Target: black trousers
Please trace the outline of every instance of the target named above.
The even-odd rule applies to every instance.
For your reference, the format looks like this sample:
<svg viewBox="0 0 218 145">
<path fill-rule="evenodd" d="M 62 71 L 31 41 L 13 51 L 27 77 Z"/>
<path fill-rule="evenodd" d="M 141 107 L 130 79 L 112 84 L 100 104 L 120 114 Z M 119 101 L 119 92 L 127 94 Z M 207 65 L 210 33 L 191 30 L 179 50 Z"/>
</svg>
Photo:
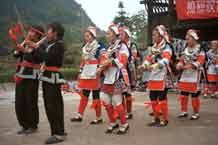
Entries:
<svg viewBox="0 0 218 145">
<path fill-rule="evenodd" d="M 197 93 L 192 93 L 182 91 L 180 94 L 185 96 L 189 96 L 191 94 L 191 97 L 194 98 L 199 97 L 201 93 L 200 91 L 196 92 Z"/>
<path fill-rule="evenodd" d="M 160 101 L 166 100 L 167 98 L 168 89 L 166 89 L 162 91 L 150 91 L 150 95 L 148 96 L 150 96 L 150 100 L 153 101 L 159 100 Z"/>
<path fill-rule="evenodd" d="M 99 100 L 100 98 L 100 90 L 88 90 L 84 89 L 85 90 L 82 90 L 83 95 L 87 97 L 88 98 L 91 92 L 92 91 L 93 100 Z"/>
<path fill-rule="evenodd" d="M 64 109 L 63 98 L 61 93 L 60 84 L 52 84 L 45 82 L 42 83 L 43 91 L 43 96 L 45 108 L 48 120 L 50 125 L 51 131 L 51 135 L 64 135 L 65 131 L 64 130 Z"/>
<path fill-rule="evenodd" d="M 20 83 L 16 84 L 15 97 L 15 108 L 17 119 L 19 123 L 22 127 L 26 129 L 31 128 L 37 128 L 37 126 L 39 122 L 39 118 L 38 101 L 38 91 L 39 81 L 37 80 L 27 79 L 23 79 Z"/>
</svg>

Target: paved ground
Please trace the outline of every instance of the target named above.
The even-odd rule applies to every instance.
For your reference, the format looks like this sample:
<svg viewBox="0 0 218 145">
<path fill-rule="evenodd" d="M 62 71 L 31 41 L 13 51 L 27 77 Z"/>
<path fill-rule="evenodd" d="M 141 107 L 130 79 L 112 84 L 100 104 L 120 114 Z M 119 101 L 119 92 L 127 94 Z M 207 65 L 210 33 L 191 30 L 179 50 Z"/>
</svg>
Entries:
<svg viewBox="0 0 218 145">
<path fill-rule="evenodd" d="M 130 121 L 130 130 L 126 135 L 120 136 L 114 134 L 110 135 L 103 134 L 107 126 L 107 119 L 105 115 L 105 111 L 103 112 L 105 120 L 104 124 L 97 126 L 90 126 L 89 123 L 94 117 L 94 112 L 88 107 L 85 118 L 82 123 L 71 123 L 69 120 L 70 118 L 76 110 L 79 97 L 75 95 L 64 94 L 65 102 L 65 118 L 66 130 L 68 134 L 67 140 L 59 145 L 218 145 L 218 100 L 206 99 L 202 99 L 201 116 L 200 120 L 196 121 L 184 120 L 178 120 L 175 115 L 179 112 L 178 101 L 175 93 L 170 93 L 169 96 L 170 122 L 168 127 L 164 128 L 155 128 L 147 127 L 146 125 L 150 120 L 148 114 L 151 110 L 143 108 L 143 102 L 148 99 L 145 93 L 135 92 L 134 113 L 134 119 Z M 45 115 L 44 107 L 41 98 L 39 102 L 40 110 L 40 123 L 38 132 L 32 135 L 24 136 L 15 134 L 19 127 L 16 120 L 14 109 L 14 98 L 13 85 L 9 85 L 12 87 L 6 87 L 0 90 L 0 145 L 43 145 L 45 140 L 49 134 L 49 128 L 47 119 Z M 191 114 L 191 105 L 189 108 Z"/>
</svg>

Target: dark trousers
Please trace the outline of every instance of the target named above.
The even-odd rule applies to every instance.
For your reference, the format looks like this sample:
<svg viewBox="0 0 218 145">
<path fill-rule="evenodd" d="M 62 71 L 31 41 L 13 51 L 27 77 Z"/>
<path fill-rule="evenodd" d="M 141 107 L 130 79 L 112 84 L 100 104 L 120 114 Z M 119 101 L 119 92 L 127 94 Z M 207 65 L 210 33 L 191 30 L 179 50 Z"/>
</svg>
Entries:
<svg viewBox="0 0 218 145">
<path fill-rule="evenodd" d="M 152 91 L 154 90 L 150 91 L 150 100 L 152 101 L 156 101 L 157 100 L 162 101 L 167 99 L 167 95 L 168 89 L 166 89 L 162 91 Z"/>
<path fill-rule="evenodd" d="M 48 120 L 50 125 L 51 131 L 51 135 L 64 135 L 64 109 L 63 98 L 61 93 L 60 84 L 52 84 L 45 82 L 44 81 L 42 85 L 43 89 L 43 95 L 45 108 Z"/>
<path fill-rule="evenodd" d="M 39 81 L 37 80 L 27 79 L 23 79 L 22 81 L 17 84 L 16 83 L 15 98 L 15 108 L 17 119 L 19 123 L 22 127 L 26 129 L 31 128 L 37 128 L 37 126 L 39 122 L 39 118 L 38 101 L 38 91 Z"/>
<path fill-rule="evenodd" d="M 87 97 L 88 98 L 91 92 L 92 91 L 93 100 L 99 100 L 100 98 L 100 90 L 88 90 L 84 89 L 85 90 L 82 90 L 83 95 Z"/>
<path fill-rule="evenodd" d="M 199 91 L 195 93 L 191 93 L 182 91 L 180 94 L 184 96 L 189 96 L 191 94 L 192 99 L 193 98 L 196 98 L 200 96 L 201 92 Z"/>
</svg>

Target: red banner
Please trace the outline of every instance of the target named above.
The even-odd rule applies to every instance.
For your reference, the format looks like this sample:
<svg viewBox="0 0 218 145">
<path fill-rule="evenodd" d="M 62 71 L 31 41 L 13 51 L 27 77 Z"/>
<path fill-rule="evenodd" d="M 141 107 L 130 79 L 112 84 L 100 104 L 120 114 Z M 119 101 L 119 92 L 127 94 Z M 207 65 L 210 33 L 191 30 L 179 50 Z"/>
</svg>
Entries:
<svg viewBox="0 0 218 145">
<path fill-rule="evenodd" d="M 197 19 L 203 19 L 218 18 L 218 0 L 176 0 L 176 6 L 177 16 L 179 20 Z"/>
</svg>

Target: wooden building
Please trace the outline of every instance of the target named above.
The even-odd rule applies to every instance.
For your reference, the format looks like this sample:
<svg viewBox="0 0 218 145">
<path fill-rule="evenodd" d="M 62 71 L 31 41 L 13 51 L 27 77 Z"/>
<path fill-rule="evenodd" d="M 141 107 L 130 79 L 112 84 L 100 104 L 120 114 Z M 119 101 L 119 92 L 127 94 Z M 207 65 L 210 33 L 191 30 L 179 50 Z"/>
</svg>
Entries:
<svg viewBox="0 0 218 145">
<path fill-rule="evenodd" d="M 148 44 L 150 44 L 152 40 L 151 41 L 152 30 L 155 26 L 161 24 L 165 25 L 168 29 L 171 35 L 172 36 L 178 38 L 184 38 L 185 36 L 186 31 L 191 28 L 199 30 L 201 40 L 209 40 L 218 39 L 218 18 L 210 19 L 204 19 L 184 20 L 180 20 L 177 18 L 176 9 L 176 0 L 141 0 L 140 3 L 141 4 L 145 5 L 145 10 L 147 11 L 148 17 Z"/>
</svg>

